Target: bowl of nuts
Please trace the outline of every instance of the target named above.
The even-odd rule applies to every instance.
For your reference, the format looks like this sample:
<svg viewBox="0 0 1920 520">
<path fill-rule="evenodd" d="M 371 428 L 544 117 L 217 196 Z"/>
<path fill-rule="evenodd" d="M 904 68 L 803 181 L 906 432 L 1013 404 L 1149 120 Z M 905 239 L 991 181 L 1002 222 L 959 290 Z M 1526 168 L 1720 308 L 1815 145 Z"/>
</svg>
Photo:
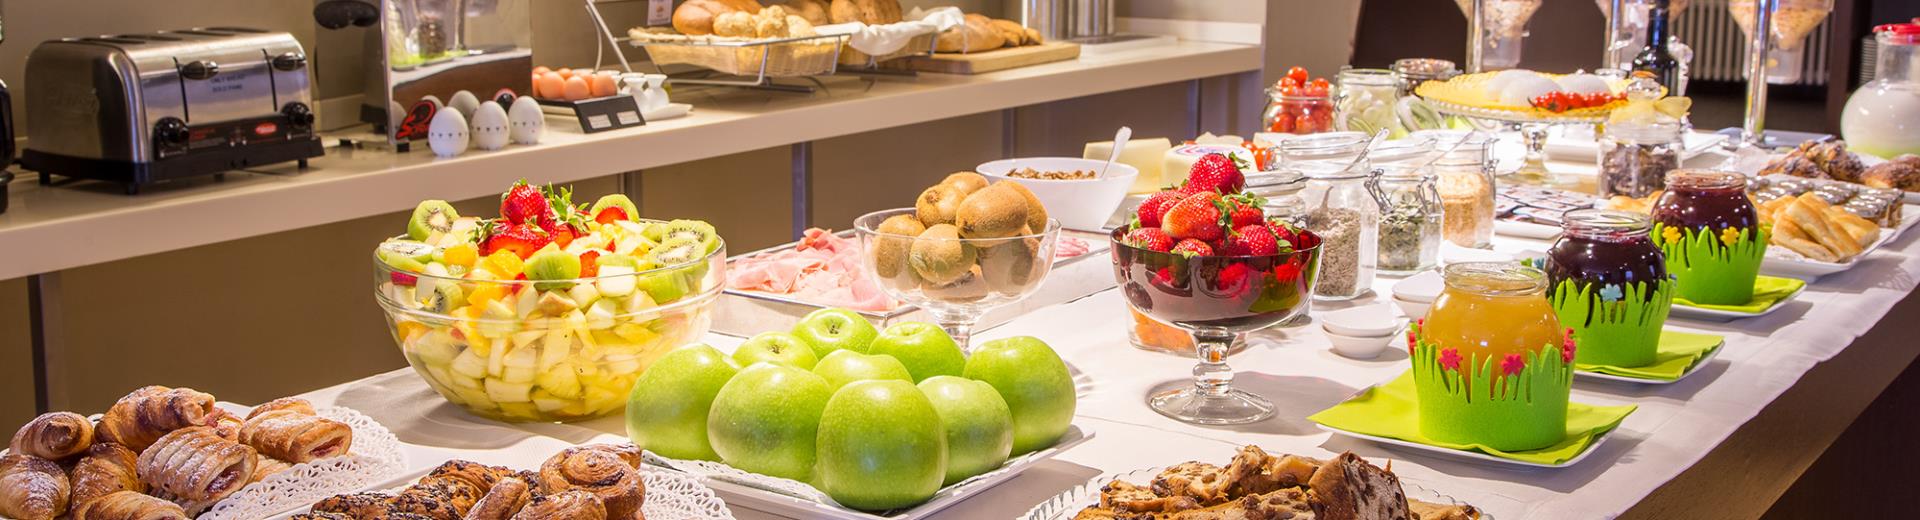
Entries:
<svg viewBox="0 0 1920 520">
<path fill-rule="evenodd" d="M 1116 161 L 1102 178 L 1101 171 L 1106 165 L 1106 161 L 1069 157 L 1008 158 L 979 165 L 975 171 L 996 181 L 1014 181 L 1027 188 L 1040 200 L 1052 217 L 1059 221 L 1064 228 L 1094 231 L 1104 230 L 1106 224 L 1118 209 L 1139 171 L 1134 167 Z"/>
</svg>

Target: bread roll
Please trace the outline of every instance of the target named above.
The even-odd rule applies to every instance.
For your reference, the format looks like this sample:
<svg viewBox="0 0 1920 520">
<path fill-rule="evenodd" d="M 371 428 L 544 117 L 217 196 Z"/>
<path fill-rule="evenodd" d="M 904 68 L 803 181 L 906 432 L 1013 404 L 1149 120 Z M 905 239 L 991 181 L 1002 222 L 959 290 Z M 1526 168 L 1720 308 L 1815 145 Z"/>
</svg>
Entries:
<svg viewBox="0 0 1920 520">
<path fill-rule="evenodd" d="M 1005 46 L 1020 46 L 1035 43 L 1027 41 L 1025 27 L 1014 21 L 1002 19 L 993 19 L 989 21 L 989 26 L 999 34 L 1005 41 Z"/>
<path fill-rule="evenodd" d="M 756 0 L 688 0 L 675 9 L 672 19 L 672 25 L 677 32 L 687 35 L 707 35 L 714 34 L 714 24 L 718 16 L 731 12 L 742 11 L 749 13 L 757 13 L 762 7 Z"/>
<path fill-rule="evenodd" d="M 798 16 L 804 19 L 812 25 L 826 25 L 832 23 L 829 11 L 829 3 L 825 0 L 788 0 L 784 5 L 787 11 L 792 15 Z"/>
<path fill-rule="evenodd" d="M 996 49 L 1006 45 L 1006 41 L 999 33 L 991 27 L 991 19 L 977 14 L 967 14 L 965 18 L 965 23 L 953 30 L 940 34 L 936 43 L 936 52 L 975 52 Z"/>
<path fill-rule="evenodd" d="M 862 22 L 871 25 L 880 25 L 901 22 L 903 18 L 901 7 L 897 0 L 832 0 L 829 9 L 829 17 L 832 23 Z"/>
</svg>

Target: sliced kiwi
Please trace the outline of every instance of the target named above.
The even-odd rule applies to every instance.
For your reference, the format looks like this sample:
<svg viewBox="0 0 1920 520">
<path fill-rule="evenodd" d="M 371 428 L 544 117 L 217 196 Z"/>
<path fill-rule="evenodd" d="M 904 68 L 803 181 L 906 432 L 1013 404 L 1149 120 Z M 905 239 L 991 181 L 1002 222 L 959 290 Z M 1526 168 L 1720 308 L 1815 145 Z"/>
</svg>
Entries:
<svg viewBox="0 0 1920 520">
<path fill-rule="evenodd" d="M 641 236 L 657 244 L 663 241 L 665 233 L 667 229 L 667 224 L 658 222 L 648 222 L 645 225 Z"/>
<path fill-rule="evenodd" d="M 434 293 L 429 297 L 426 310 L 437 313 L 445 313 L 450 311 L 454 308 L 465 303 L 466 298 L 463 290 L 456 283 L 437 283 L 434 288 Z"/>
<path fill-rule="evenodd" d="M 527 259 L 524 269 L 525 276 L 530 280 L 572 280 L 578 278 L 581 272 L 581 264 L 578 257 L 559 250 L 547 251 L 543 250 Z M 570 288 L 573 284 L 569 282 L 542 282 L 536 284 L 535 288 L 541 290 L 552 290 Z"/>
<path fill-rule="evenodd" d="M 409 237 L 418 241 L 424 241 L 436 233 L 445 233 L 451 230 L 455 221 L 460 218 L 457 211 L 444 200 L 424 200 L 416 207 L 408 223 L 407 230 Z"/>
<path fill-rule="evenodd" d="M 375 254 L 384 262 L 395 269 L 408 272 L 421 272 L 425 267 L 425 263 L 431 259 L 436 250 L 433 246 L 421 242 L 410 240 L 391 240 L 381 243 Z"/>
<path fill-rule="evenodd" d="M 705 256 L 704 246 L 699 240 L 682 236 L 669 238 L 653 248 L 644 257 L 645 261 L 659 267 L 674 266 L 690 263 L 696 261 Z"/>
<path fill-rule="evenodd" d="M 640 260 L 629 255 L 613 253 L 613 254 L 600 255 L 596 260 L 596 264 L 600 266 L 607 266 L 614 265 L 634 268 L 637 270 L 640 266 Z"/>
<path fill-rule="evenodd" d="M 636 287 L 640 290 L 645 291 L 654 302 L 664 304 L 676 301 L 685 296 L 690 290 L 688 280 L 688 270 L 682 269 L 643 275 L 636 278 Z"/>
<path fill-rule="evenodd" d="M 700 245 L 693 259 L 704 256 L 718 248 L 719 240 L 717 233 L 713 226 L 704 221 L 694 220 L 673 220 L 666 225 L 661 242 L 663 248 L 666 243 L 675 239 L 688 239 Z"/>
<path fill-rule="evenodd" d="M 623 209 L 629 219 L 634 219 L 638 218 L 639 214 L 635 205 L 628 197 L 622 194 L 609 194 L 598 199 L 590 208 L 588 212 L 589 216 L 597 216 L 604 209 L 608 207 L 618 207 Z"/>
</svg>

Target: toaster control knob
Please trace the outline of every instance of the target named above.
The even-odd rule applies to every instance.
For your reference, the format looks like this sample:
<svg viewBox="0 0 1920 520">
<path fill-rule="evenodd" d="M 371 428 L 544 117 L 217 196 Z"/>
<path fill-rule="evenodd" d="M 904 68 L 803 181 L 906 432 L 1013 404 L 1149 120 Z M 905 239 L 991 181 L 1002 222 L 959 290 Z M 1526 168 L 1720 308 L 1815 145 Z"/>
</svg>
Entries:
<svg viewBox="0 0 1920 520">
<path fill-rule="evenodd" d="M 215 62 L 203 60 L 198 60 L 182 65 L 180 71 L 181 75 L 187 79 L 196 80 L 203 80 L 210 79 L 218 73 L 219 69 L 219 65 Z"/>
<path fill-rule="evenodd" d="M 307 63 L 307 57 L 302 53 L 292 52 L 288 52 L 277 56 L 271 60 L 271 64 L 274 69 L 281 71 L 294 71 L 304 69 Z"/>
<path fill-rule="evenodd" d="M 184 146 L 190 141 L 191 135 L 187 125 L 183 120 L 173 117 L 166 117 L 159 120 L 155 125 L 153 137 L 161 143 L 179 146 Z"/>
<path fill-rule="evenodd" d="M 291 125 L 298 128 L 306 128 L 312 126 L 315 120 L 315 117 L 311 109 L 306 104 L 298 102 L 293 102 L 285 105 L 281 111 Z"/>
</svg>

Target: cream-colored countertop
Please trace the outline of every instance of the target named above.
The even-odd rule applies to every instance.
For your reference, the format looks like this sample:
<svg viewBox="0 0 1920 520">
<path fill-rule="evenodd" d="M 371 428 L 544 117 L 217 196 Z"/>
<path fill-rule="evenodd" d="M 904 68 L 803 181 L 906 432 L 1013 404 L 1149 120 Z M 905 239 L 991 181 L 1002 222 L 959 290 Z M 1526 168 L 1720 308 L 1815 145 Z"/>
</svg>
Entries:
<svg viewBox="0 0 1920 520">
<path fill-rule="evenodd" d="M 0 216 L 0 280 L 313 226 L 410 208 L 423 198 L 457 200 L 487 195 L 521 177 L 537 183 L 564 183 L 736 153 L 1033 104 L 1259 69 L 1262 51 L 1256 46 L 1182 42 L 972 76 L 922 74 L 914 78 L 883 78 L 870 83 L 854 77 L 827 78 L 824 90 L 811 95 L 738 89 L 684 89 L 674 100 L 695 105 L 692 115 L 635 128 L 586 135 L 569 119 L 550 118 L 544 143 L 489 152 L 470 151 L 456 158 L 438 159 L 423 147 L 401 155 L 384 150 L 332 148 L 302 172 L 288 164 L 228 174 L 225 181 L 195 180 L 150 186 L 141 196 L 124 196 L 116 185 L 98 183 L 40 186 L 30 173 L 11 185 L 11 208 Z"/>
</svg>

